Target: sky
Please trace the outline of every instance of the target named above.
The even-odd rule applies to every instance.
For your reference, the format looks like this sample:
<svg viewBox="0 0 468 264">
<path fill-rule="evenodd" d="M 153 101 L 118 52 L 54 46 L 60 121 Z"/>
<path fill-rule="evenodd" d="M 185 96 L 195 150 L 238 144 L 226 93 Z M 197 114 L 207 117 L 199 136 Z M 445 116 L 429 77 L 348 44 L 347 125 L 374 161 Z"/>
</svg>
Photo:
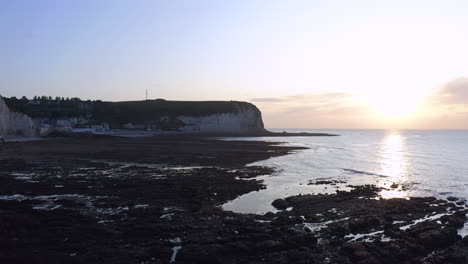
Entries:
<svg viewBox="0 0 468 264">
<path fill-rule="evenodd" d="M 443 129 L 468 129 L 468 33 L 467 1 L 394 0 L 388 1 L 239 0 L 235 1 L 205 0 L 139 0 L 135 1 L 105 0 L 64 1 L 60 0 L 0 0 L 0 94 L 6 97 L 43 95 L 115 101 L 144 100 L 147 89 L 151 99 L 162 98 L 169 100 L 236 100 L 253 102 L 262 112 L 265 124 L 268 128 L 386 128 Z"/>
</svg>

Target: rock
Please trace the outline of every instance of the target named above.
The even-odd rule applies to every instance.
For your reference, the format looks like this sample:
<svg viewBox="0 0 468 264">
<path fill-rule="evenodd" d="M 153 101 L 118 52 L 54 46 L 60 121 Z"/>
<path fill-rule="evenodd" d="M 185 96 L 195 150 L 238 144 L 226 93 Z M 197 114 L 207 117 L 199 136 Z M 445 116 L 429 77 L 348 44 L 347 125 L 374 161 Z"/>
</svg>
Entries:
<svg viewBox="0 0 468 264">
<path fill-rule="evenodd" d="M 368 257 L 358 262 L 360 264 L 378 264 L 383 263 L 375 258 L 376 257 L 371 256 L 369 257 Z"/>
<path fill-rule="evenodd" d="M 287 238 L 285 242 L 288 244 L 293 246 L 294 247 L 312 247 L 316 245 L 317 243 L 317 239 L 312 235 L 307 233 L 305 234 L 300 234 L 300 233 L 291 236 Z"/>
<path fill-rule="evenodd" d="M 347 243 L 343 245 L 343 249 L 346 253 L 350 254 L 350 256 L 353 261 L 353 263 L 356 263 L 366 259 L 368 259 L 372 257 L 372 255 L 365 246 L 364 244 L 360 243 Z"/>
<path fill-rule="evenodd" d="M 452 215 L 448 215 L 441 217 L 441 220 L 445 222 L 447 222 L 447 226 L 458 228 L 459 228 L 463 227 L 466 220 L 466 216 L 465 214 L 459 215 L 461 214 L 457 214 L 458 212 Z"/>
<path fill-rule="evenodd" d="M 468 254 L 467 250 L 454 250 L 450 252 L 448 258 L 452 263 L 467 263 L 468 261 Z"/>
<path fill-rule="evenodd" d="M 273 226 L 274 225 L 279 226 L 286 226 L 290 225 L 299 224 L 303 222 L 303 221 L 301 218 L 288 216 L 289 215 L 281 215 L 272 221 Z"/>
<path fill-rule="evenodd" d="M 349 222 L 349 227 L 351 232 L 356 233 L 362 230 L 364 230 L 370 227 L 376 227 L 380 225 L 380 221 L 376 218 L 372 217 L 366 217 L 358 219 Z"/>
<path fill-rule="evenodd" d="M 295 249 L 287 251 L 287 258 L 289 263 L 298 263 L 297 261 L 306 259 L 310 256 L 309 249 L 305 248 L 298 248 L 300 249 Z"/>
<path fill-rule="evenodd" d="M 455 228 L 446 228 L 444 229 L 433 229 L 419 234 L 417 238 L 424 246 L 425 247 L 429 249 L 434 249 L 449 245 L 455 242 L 458 236 L 457 231 Z"/>
<path fill-rule="evenodd" d="M 257 250 L 267 250 L 265 251 L 271 250 L 275 250 L 275 248 L 279 247 L 282 243 L 278 241 L 272 240 L 266 240 L 255 244 L 256 251 Z"/>
<path fill-rule="evenodd" d="M 284 210 L 289 207 L 289 203 L 286 200 L 282 199 L 276 199 L 276 200 L 272 202 L 272 204 L 276 209 L 280 210 Z"/>
<path fill-rule="evenodd" d="M 456 197 L 451 196 L 447 197 L 448 202 L 449 201 L 453 201 L 451 202 L 456 201 L 459 199 Z"/>
</svg>

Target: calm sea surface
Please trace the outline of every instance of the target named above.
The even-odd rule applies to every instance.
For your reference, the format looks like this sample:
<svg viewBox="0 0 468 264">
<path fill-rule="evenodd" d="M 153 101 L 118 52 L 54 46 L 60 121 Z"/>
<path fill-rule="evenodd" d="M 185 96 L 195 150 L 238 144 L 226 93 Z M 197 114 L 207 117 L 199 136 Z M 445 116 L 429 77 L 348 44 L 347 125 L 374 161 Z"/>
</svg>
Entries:
<svg viewBox="0 0 468 264">
<path fill-rule="evenodd" d="M 331 193 L 337 190 L 348 190 L 347 185 L 373 184 L 390 189 L 381 193 L 384 198 L 418 196 L 433 196 L 445 198 L 449 195 L 468 199 L 468 130 L 299 130 L 307 132 L 325 132 L 342 135 L 337 137 L 275 137 L 253 138 L 230 138 L 225 140 L 256 140 L 280 142 L 293 146 L 304 146 L 310 148 L 293 154 L 254 163 L 249 165 L 271 166 L 276 168 L 277 172 L 270 176 L 260 176 L 267 188 L 263 190 L 244 195 L 224 205 L 223 209 L 245 213 L 263 213 L 274 210 L 270 203 L 275 199 L 299 194 L 324 193 Z M 336 185 L 320 185 L 308 184 L 321 180 L 332 180 L 339 181 Z M 292 132 L 299 132 L 292 130 L 286 130 Z"/>
</svg>

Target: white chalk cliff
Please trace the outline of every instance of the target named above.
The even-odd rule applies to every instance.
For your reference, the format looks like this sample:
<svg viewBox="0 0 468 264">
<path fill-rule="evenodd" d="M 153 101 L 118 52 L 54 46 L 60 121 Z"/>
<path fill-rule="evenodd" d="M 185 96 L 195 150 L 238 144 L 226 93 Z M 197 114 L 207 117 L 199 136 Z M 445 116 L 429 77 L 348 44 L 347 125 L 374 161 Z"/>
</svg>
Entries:
<svg viewBox="0 0 468 264">
<path fill-rule="evenodd" d="M 11 111 L 5 103 L 3 99 L 0 96 L 0 136 L 14 135 L 23 136 L 36 136 L 36 129 L 34 121 L 28 116 L 23 114 Z"/>
<path fill-rule="evenodd" d="M 216 133 L 248 133 L 263 132 L 265 131 L 260 110 L 253 104 L 241 102 L 232 102 L 238 113 L 218 113 L 206 116 L 179 116 L 176 118 L 186 124 L 180 129 L 185 132 Z"/>
</svg>

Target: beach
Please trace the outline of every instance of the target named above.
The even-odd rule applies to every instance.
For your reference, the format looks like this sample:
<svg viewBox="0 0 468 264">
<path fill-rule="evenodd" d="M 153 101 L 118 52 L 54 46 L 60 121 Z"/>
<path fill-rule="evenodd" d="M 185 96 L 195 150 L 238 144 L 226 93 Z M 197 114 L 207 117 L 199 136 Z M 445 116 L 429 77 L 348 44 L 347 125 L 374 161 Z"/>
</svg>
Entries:
<svg viewBox="0 0 468 264">
<path fill-rule="evenodd" d="M 468 238 L 459 233 L 466 220 L 466 201 L 453 197 L 420 197 L 384 199 L 379 195 L 383 189 L 390 190 L 398 186 L 353 185 L 344 190 L 326 194 L 295 195 L 277 199 L 272 203 L 273 211 L 259 214 L 245 214 L 224 210 L 221 206 L 245 194 L 266 189 L 262 176 L 273 174 L 277 168 L 266 166 L 245 166 L 260 161 L 306 151 L 305 147 L 281 145 L 277 143 L 260 141 L 223 141 L 211 138 L 192 136 L 166 136 L 139 138 L 121 138 L 104 136 L 52 138 L 39 141 L 13 142 L 0 146 L 0 241 L 1 245 L 0 258 L 1 263 L 466 263 L 468 254 Z M 313 181 L 313 185 L 334 185 L 329 181 Z"/>
</svg>

